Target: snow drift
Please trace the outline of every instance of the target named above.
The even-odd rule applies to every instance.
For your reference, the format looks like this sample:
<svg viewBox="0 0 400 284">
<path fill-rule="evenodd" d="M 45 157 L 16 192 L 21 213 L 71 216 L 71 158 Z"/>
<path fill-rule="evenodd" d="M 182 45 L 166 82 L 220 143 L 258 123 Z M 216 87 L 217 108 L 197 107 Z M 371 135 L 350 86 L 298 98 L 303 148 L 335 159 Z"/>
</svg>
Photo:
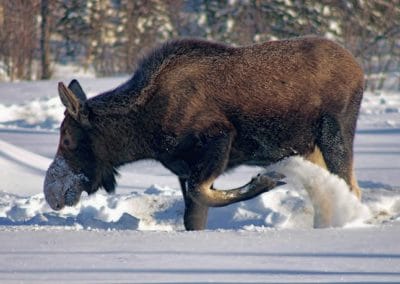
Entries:
<svg viewBox="0 0 400 284">
<path fill-rule="evenodd" d="M 330 227 L 342 227 L 349 223 L 356 222 L 359 220 L 366 220 L 371 217 L 371 213 L 366 205 L 362 204 L 355 195 L 353 195 L 345 181 L 314 164 L 310 162 L 306 161 L 299 157 L 296 157 L 287 159 L 276 165 L 272 166 L 273 169 L 284 174 L 289 177 L 290 183 L 294 186 L 293 190 L 305 190 L 307 193 L 312 205 L 314 219 L 313 223 L 315 228 Z"/>
</svg>

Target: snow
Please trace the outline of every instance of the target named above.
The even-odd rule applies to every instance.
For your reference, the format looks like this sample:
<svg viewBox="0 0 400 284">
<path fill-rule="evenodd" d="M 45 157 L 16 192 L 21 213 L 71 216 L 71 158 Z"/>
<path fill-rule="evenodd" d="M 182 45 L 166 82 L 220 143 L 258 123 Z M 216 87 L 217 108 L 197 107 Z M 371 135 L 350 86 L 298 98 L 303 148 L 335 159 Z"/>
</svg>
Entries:
<svg viewBox="0 0 400 284">
<path fill-rule="evenodd" d="M 363 195 L 361 202 L 350 193 L 347 185 L 337 177 L 298 157 L 285 160 L 267 169 L 241 167 L 218 179 L 215 185 L 219 188 L 230 188 L 244 185 L 255 175 L 263 170 L 284 173 L 286 184 L 248 201 L 210 210 L 207 230 L 202 232 L 184 232 L 182 222 L 184 206 L 177 179 L 157 162 L 143 161 L 121 168 L 116 195 L 108 195 L 101 191 L 91 196 L 83 195 L 77 206 L 54 212 L 46 202 L 42 191 L 45 173 L 54 156 L 58 141 L 57 128 L 65 110 L 56 95 L 57 80 L 39 82 L 0 83 L 0 243 L 0 283 L 27 282 L 33 283 L 74 282 L 94 283 L 207 282 L 286 282 L 400 282 L 400 174 L 400 93 L 385 91 L 378 94 L 367 93 L 363 101 L 355 143 L 355 163 L 356 173 Z M 90 96 L 112 88 L 127 79 L 126 77 L 97 79 L 86 76 L 80 82 Z"/>
<path fill-rule="evenodd" d="M 311 202 L 313 209 L 313 225 L 315 228 L 334 227 L 342 227 L 348 224 L 363 220 L 369 220 L 372 216 L 370 211 L 366 204 L 362 204 L 355 195 L 351 193 L 349 187 L 343 180 L 336 176 L 310 162 L 306 161 L 299 157 L 295 157 L 286 160 L 273 166 L 274 170 L 283 174 L 290 178 L 288 183 L 295 186 L 291 190 L 297 190 L 304 188 Z"/>
<path fill-rule="evenodd" d="M 63 208 L 64 204 L 70 206 L 75 205 L 79 200 L 83 190 L 82 188 L 82 184 L 89 182 L 89 178 L 82 173 L 77 174 L 73 171 L 67 162 L 63 157 L 57 156 L 56 157 L 53 162 L 48 169 L 46 175 L 44 183 L 44 192 L 47 203 L 54 209 L 58 209 Z"/>
<path fill-rule="evenodd" d="M 99 231 L 52 229 L 53 230 L 19 229 L 16 234 L 14 228 L 0 233 L 0 240 L 3 245 L 0 249 L 0 277 L 3 282 L 10 282 L 17 279 L 25 283 L 74 283 L 210 283 L 287 283 L 291 282 L 304 283 L 320 282 L 327 283 L 382 283 L 399 282 L 399 247 L 386 245 L 398 242 L 400 227 L 392 225 L 375 228 L 365 228 L 354 230 L 335 229 L 313 230 L 279 230 L 271 229 L 260 232 L 238 231 L 179 232 Z"/>
</svg>

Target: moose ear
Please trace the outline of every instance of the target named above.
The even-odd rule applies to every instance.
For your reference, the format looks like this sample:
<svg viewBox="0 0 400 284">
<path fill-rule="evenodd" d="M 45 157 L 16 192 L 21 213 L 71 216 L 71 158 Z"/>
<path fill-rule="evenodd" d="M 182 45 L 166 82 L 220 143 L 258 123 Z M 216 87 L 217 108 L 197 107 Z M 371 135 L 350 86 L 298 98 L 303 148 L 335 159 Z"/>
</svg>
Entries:
<svg viewBox="0 0 400 284">
<path fill-rule="evenodd" d="M 68 86 L 69 89 L 75 94 L 78 99 L 82 102 L 86 101 L 87 99 L 86 95 L 78 81 L 75 79 L 73 80 L 72 80 Z"/>
<path fill-rule="evenodd" d="M 60 98 L 63 104 L 67 109 L 68 113 L 77 121 L 83 124 L 88 124 L 87 112 L 84 108 L 84 104 L 86 100 L 86 96 L 79 84 L 75 79 L 69 85 L 69 87 L 66 87 L 63 82 L 59 82 L 58 86 L 58 90 Z"/>
</svg>

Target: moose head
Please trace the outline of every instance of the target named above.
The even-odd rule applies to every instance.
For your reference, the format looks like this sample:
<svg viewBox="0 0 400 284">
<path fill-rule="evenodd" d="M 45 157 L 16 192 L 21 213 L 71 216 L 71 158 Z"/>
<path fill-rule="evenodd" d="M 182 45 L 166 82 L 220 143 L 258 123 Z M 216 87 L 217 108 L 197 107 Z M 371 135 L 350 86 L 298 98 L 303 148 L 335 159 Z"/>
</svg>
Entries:
<svg viewBox="0 0 400 284">
<path fill-rule="evenodd" d="M 47 202 L 54 210 L 59 210 L 66 206 L 73 206 L 78 203 L 82 192 L 93 193 L 102 185 L 109 192 L 114 191 L 115 183 L 114 173 L 112 169 L 110 174 L 105 174 L 104 167 L 101 166 L 93 151 L 93 141 L 92 128 L 89 120 L 90 112 L 87 105 L 87 98 L 78 81 L 74 80 L 66 87 L 61 81 L 58 86 L 58 90 L 61 101 L 66 108 L 64 119 L 60 127 L 60 138 L 57 152 L 54 160 L 47 171 L 44 184 L 44 191 Z"/>
</svg>

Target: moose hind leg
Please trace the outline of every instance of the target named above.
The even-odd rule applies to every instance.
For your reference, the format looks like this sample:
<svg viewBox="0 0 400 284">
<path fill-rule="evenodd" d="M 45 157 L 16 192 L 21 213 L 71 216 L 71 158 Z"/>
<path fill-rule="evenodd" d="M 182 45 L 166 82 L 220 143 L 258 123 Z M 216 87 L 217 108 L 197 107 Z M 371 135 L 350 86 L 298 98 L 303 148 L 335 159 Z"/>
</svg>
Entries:
<svg viewBox="0 0 400 284">
<path fill-rule="evenodd" d="M 348 131 L 345 126 L 340 124 L 336 118 L 327 115 L 322 118 L 322 129 L 319 137 L 317 143 L 321 151 L 327 167 L 329 171 L 344 179 L 356 196 L 361 197 L 353 171 L 353 141 L 354 131 Z"/>
<path fill-rule="evenodd" d="M 180 179 L 179 180 L 182 192 L 184 199 L 185 206 L 184 217 L 184 225 L 186 230 L 201 230 L 205 229 L 207 223 L 208 213 L 208 207 L 197 203 L 193 201 L 191 197 L 187 193 L 187 179 Z"/>
<path fill-rule="evenodd" d="M 307 160 L 319 166 L 324 169 L 328 170 L 324 157 L 321 152 L 318 146 L 315 146 L 313 152 L 306 156 L 305 157 Z M 361 188 L 360 190 L 355 174 L 353 166 L 352 168 L 353 168 L 350 181 L 350 185 L 352 192 L 359 198 L 357 199 L 361 199 Z"/>
<path fill-rule="evenodd" d="M 318 146 L 315 146 L 313 152 L 304 157 L 306 158 L 305 159 L 321 167 L 322 168 L 327 170 L 327 166 L 324 158 Z"/>
<path fill-rule="evenodd" d="M 354 170 L 354 166 L 352 172 L 352 173 L 350 181 L 351 188 L 353 193 L 359 198 L 357 199 L 361 199 L 361 194 L 362 196 L 361 190 L 358 184 Z"/>
</svg>

